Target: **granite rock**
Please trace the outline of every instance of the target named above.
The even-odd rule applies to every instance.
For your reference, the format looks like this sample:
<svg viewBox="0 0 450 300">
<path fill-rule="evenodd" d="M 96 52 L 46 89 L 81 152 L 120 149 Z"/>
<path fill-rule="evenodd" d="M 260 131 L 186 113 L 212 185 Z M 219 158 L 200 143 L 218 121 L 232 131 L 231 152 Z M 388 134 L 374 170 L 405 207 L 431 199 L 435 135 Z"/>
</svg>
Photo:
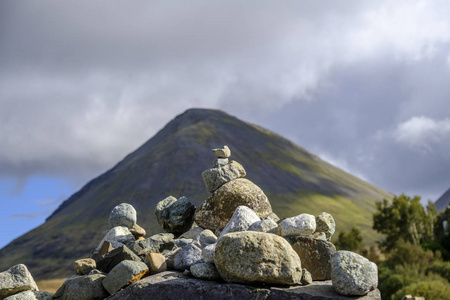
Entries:
<svg viewBox="0 0 450 300">
<path fill-rule="evenodd" d="M 221 279 L 219 274 L 214 264 L 210 262 L 198 262 L 200 263 L 193 264 L 190 268 L 190 272 L 194 277 L 199 278 L 205 280 L 219 280 Z"/>
<path fill-rule="evenodd" d="M 108 274 L 102 283 L 104 288 L 109 292 L 107 293 L 113 294 L 118 291 L 122 288 L 127 286 L 139 280 L 145 276 L 149 274 L 149 270 L 145 263 L 125 260 L 113 268 Z"/>
<path fill-rule="evenodd" d="M 167 270 L 167 267 L 166 260 L 165 256 L 159 253 L 148 253 L 147 255 L 146 253 L 145 261 L 146 263 L 149 267 L 150 273 L 153 274 L 163 272 Z"/>
<path fill-rule="evenodd" d="M 283 219 L 278 225 L 276 233 L 281 236 L 285 237 L 286 236 L 308 236 L 314 233 L 316 229 L 316 224 L 315 217 L 309 214 L 304 213 L 294 217 Z"/>
<path fill-rule="evenodd" d="M 300 283 L 302 275 L 301 261 L 289 243 L 283 238 L 273 234 L 247 231 L 245 232 L 234 232 L 225 235 L 218 241 L 215 252 L 214 262 L 221 277 L 228 282 L 259 284 L 269 284 L 292 285 Z"/>
<path fill-rule="evenodd" d="M 249 226 L 254 223 L 260 221 L 260 219 L 257 215 L 253 210 L 246 206 L 238 206 L 234 212 L 230 220 L 222 231 L 218 238 L 218 240 L 226 234 L 228 233 L 240 231 L 244 231 L 248 230 Z"/>
<path fill-rule="evenodd" d="M 127 203 L 121 203 L 112 209 L 112 210 L 109 217 L 109 222 L 110 228 L 113 228 L 119 226 L 124 226 L 128 228 L 131 228 L 136 224 L 137 220 L 137 215 L 136 211 L 133 206 Z"/>
<path fill-rule="evenodd" d="M 134 224 L 133 227 L 132 227 L 129 229 L 131 234 L 135 237 L 136 240 L 140 238 L 145 236 L 146 234 L 146 233 L 145 229 L 138 225 L 139 224 Z"/>
<path fill-rule="evenodd" d="M 76 260 L 73 264 L 75 270 L 77 275 L 87 275 L 94 269 L 96 269 L 96 262 L 94 259 L 88 258 L 86 259 L 82 259 Z"/>
<path fill-rule="evenodd" d="M 27 268 L 24 264 L 19 264 L 12 267 L 6 271 L 0 273 L 0 299 L 13 295 L 20 292 L 29 290 L 33 291 L 37 291 L 39 290 L 31 274 Z"/>
<path fill-rule="evenodd" d="M 316 218 L 316 232 L 324 232 L 328 241 L 330 240 L 335 231 L 335 229 L 336 225 L 333 216 L 325 212 L 323 212 L 318 216 Z"/>
<path fill-rule="evenodd" d="M 24 291 L 5 298 L 4 300 L 51 300 L 53 295 L 51 293 L 43 291 L 31 291 L 27 290 L 29 291 Z"/>
<path fill-rule="evenodd" d="M 53 299 L 70 300 L 100 300 L 106 298 L 108 295 L 107 291 L 104 289 L 102 283 L 106 276 L 101 274 L 95 274 L 97 275 L 73 276 L 68 278 L 63 284 L 55 293 L 53 296 Z"/>
<path fill-rule="evenodd" d="M 262 220 L 261 220 L 254 223 L 249 226 L 248 231 L 266 232 L 269 233 L 276 233 L 276 230 L 278 226 L 279 225 L 272 220 L 272 219 L 267 218 Z"/>
<path fill-rule="evenodd" d="M 261 219 L 273 211 L 268 199 L 261 189 L 256 185 L 250 181 L 244 178 L 239 178 L 223 185 L 217 190 L 199 207 L 197 209 L 194 216 L 195 221 L 200 227 L 211 230 L 215 233 L 217 229 L 222 230 L 228 223 L 237 207 L 243 205 L 248 207 L 254 211 Z"/>
<path fill-rule="evenodd" d="M 207 229 L 204 229 L 193 241 L 193 242 L 201 246 L 199 247 L 203 248 L 208 245 L 216 243 L 217 239 L 217 237 L 211 230 Z"/>
<path fill-rule="evenodd" d="M 308 285 L 312 283 L 313 281 L 311 274 L 306 268 L 303 268 L 302 271 L 302 275 L 301 284 L 304 285 Z"/>
<path fill-rule="evenodd" d="M 205 262 L 209 262 L 214 263 L 214 259 L 215 251 L 217 245 L 216 243 L 205 246 L 202 250 L 202 258 Z"/>
<path fill-rule="evenodd" d="M 231 151 L 228 146 L 225 145 L 221 148 L 216 148 L 212 149 L 213 154 L 217 157 L 215 158 L 229 158 L 231 155 Z"/>
<path fill-rule="evenodd" d="M 127 227 L 123 226 L 117 226 L 112 228 L 106 233 L 106 234 L 99 244 L 97 248 L 94 251 L 95 256 L 99 252 L 105 241 L 109 242 L 113 248 L 117 248 L 125 244 L 135 241 L 135 239 Z"/>
<path fill-rule="evenodd" d="M 235 161 L 228 162 L 228 164 L 205 170 L 202 174 L 202 177 L 208 191 L 212 193 L 224 184 L 238 178 L 242 178 L 246 176 L 246 172 L 242 165 Z"/>
<path fill-rule="evenodd" d="M 176 235 L 180 235 L 187 231 L 192 227 L 193 221 L 193 217 L 195 210 L 195 206 L 189 201 L 187 197 L 181 197 L 177 200 L 174 196 L 169 196 L 157 204 L 155 212 L 158 222 L 166 232 L 172 233 Z"/>
<path fill-rule="evenodd" d="M 202 258 L 201 253 L 202 255 L 202 251 L 200 248 L 193 244 L 189 244 L 176 253 L 174 259 L 174 269 L 181 271 L 187 270 L 191 267 L 190 266 L 196 263 L 201 261 Z"/>
<path fill-rule="evenodd" d="M 97 268 L 102 271 L 107 273 L 111 271 L 114 267 L 123 261 L 126 260 L 138 262 L 142 262 L 141 258 L 134 253 L 126 246 L 122 246 L 117 248 L 106 254 L 99 259 L 97 263 Z"/>
</svg>

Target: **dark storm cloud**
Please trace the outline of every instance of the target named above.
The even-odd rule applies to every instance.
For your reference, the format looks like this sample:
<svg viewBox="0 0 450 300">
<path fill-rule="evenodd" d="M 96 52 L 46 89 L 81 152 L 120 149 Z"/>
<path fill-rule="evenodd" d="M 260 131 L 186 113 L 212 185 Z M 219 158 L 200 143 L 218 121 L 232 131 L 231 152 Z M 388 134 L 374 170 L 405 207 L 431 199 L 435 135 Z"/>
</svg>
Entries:
<svg viewBox="0 0 450 300">
<path fill-rule="evenodd" d="M 75 1 L 0 1 L 0 140 L 0 175 L 23 177 L 35 174 L 63 175 L 85 181 L 111 166 L 150 137 L 174 116 L 191 107 L 221 108 L 240 117 L 277 131 L 298 143 L 377 184 L 394 192 L 411 190 L 431 194 L 436 189 L 447 189 L 444 183 L 450 180 L 441 173 L 439 179 L 431 180 L 427 174 L 437 174 L 450 163 L 444 154 L 447 147 L 447 123 L 450 59 L 449 4 L 445 1 L 319 1 L 209 1 L 180 2 L 154 1 L 97 1 L 86 3 Z"/>
</svg>

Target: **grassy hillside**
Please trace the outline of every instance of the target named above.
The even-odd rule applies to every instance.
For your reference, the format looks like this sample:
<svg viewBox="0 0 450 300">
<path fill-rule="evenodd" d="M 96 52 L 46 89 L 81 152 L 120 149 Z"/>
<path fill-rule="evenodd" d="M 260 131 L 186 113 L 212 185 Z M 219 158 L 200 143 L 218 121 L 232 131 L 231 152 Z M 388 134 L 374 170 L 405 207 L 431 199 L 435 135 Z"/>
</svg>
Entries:
<svg viewBox="0 0 450 300">
<path fill-rule="evenodd" d="M 202 170 L 212 167 L 214 159 L 210 149 L 227 144 L 231 148 L 233 159 L 241 163 L 247 171 L 247 178 L 261 187 L 268 196 L 275 212 L 282 218 L 305 212 L 316 215 L 325 210 L 335 217 L 338 230 L 346 230 L 355 225 L 364 233 L 366 242 L 372 244 L 378 237 L 371 228 L 375 201 L 392 197 L 389 193 L 357 178 L 339 169 L 280 136 L 258 126 L 244 122 L 223 112 L 214 110 L 192 109 L 178 116 L 147 142 L 108 171 L 86 184 L 83 188 L 68 199 L 47 219 L 46 223 L 18 238 L 0 251 L 0 270 L 6 269 L 17 263 L 25 263 L 36 278 L 41 279 L 63 277 L 72 274 L 72 263 L 75 259 L 86 257 L 102 238 L 104 230 L 108 229 L 108 214 L 115 205 L 124 202 L 132 204 L 138 212 L 138 223 L 146 229 L 149 235 L 161 231 L 155 220 L 154 211 L 156 204 L 168 195 L 188 197 L 197 206 L 209 196 L 201 177 Z"/>
</svg>

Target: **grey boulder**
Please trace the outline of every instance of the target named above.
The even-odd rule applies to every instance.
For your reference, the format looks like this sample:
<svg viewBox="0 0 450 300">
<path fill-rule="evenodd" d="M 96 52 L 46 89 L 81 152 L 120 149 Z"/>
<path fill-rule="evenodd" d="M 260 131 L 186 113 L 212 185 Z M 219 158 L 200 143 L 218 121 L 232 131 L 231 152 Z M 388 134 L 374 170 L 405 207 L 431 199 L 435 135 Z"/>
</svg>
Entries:
<svg viewBox="0 0 450 300">
<path fill-rule="evenodd" d="M 53 299 L 72 300 L 98 300 L 106 298 L 108 295 L 107 291 L 104 289 L 102 283 L 105 278 L 105 275 L 99 274 L 94 275 L 76 276 L 69 277 L 63 284 L 56 292 L 53 296 Z"/>
<path fill-rule="evenodd" d="M 276 233 L 276 230 L 278 226 L 279 225 L 272 220 L 273 219 L 266 218 L 266 219 L 258 221 L 254 223 L 249 226 L 248 231 L 266 232 L 269 233 Z"/>
<path fill-rule="evenodd" d="M 316 221 L 314 216 L 309 214 L 304 213 L 290 218 L 285 219 L 279 223 L 276 233 L 281 236 L 285 237 L 286 236 L 308 236 L 314 233 L 316 229 Z"/>
<path fill-rule="evenodd" d="M 0 273 L 0 299 L 4 299 L 4 298 L 17 293 L 28 290 L 35 291 L 39 290 L 32 276 L 24 264 L 20 264 L 12 267 L 6 271 Z"/>
<path fill-rule="evenodd" d="M 126 260 L 127 261 L 123 261 L 112 269 L 103 281 L 102 283 L 104 288 L 111 294 L 113 294 L 118 291 L 122 288 L 127 286 L 139 280 L 143 277 L 149 274 L 149 269 L 145 263 L 141 262 L 130 261 Z"/>
<path fill-rule="evenodd" d="M 348 251 L 338 251 L 332 256 L 331 263 L 331 277 L 333 288 L 340 294 L 349 296 L 364 295 L 377 288 L 378 282 L 378 270 L 376 264 L 370 261 L 364 257 L 356 253 Z"/>
<path fill-rule="evenodd" d="M 127 227 L 123 226 L 117 226 L 112 228 L 106 233 L 106 234 L 99 244 L 97 248 L 94 251 L 95 255 L 99 252 L 103 245 L 105 241 L 109 242 L 113 248 L 116 248 L 128 243 L 134 242 L 135 238 L 131 233 Z"/>
<path fill-rule="evenodd" d="M 219 241 L 224 235 L 228 233 L 240 231 L 244 231 L 248 230 L 249 226 L 254 223 L 260 221 L 260 219 L 256 213 L 253 210 L 246 206 L 238 206 L 234 212 L 230 220 L 222 231 L 218 238 Z"/>
<path fill-rule="evenodd" d="M 215 243 L 216 244 L 211 244 L 204 247 L 202 250 L 201 256 L 204 261 L 206 262 L 210 262 L 214 263 L 214 259 L 215 251 L 217 244 Z"/>
<path fill-rule="evenodd" d="M 302 275 L 301 261 L 289 243 L 283 238 L 273 234 L 257 232 L 246 231 L 244 232 L 235 232 L 224 235 L 218 242 L 215 251 L 214 262 L 220 275 L 225 281 L 230 282 L 256 284 L 269 284 L 292 285 L 300 283 Z"/>
<path fill-rule="evenodd" d="M 175 254 L 174 259 L 174 269 L 181 271 L 183 271 L 190 268 L 193 264 L 200 262 L 202 258 L 202 251 L 200 248 L 193 244 L 188 244 Z"/>
<path fill-rule="evenodd" d="M 180 235 L 187 231 L 192 227 L 193 221 L 193 216 L 195 211 L 195 207 L 186 197 L 182 197 L 177 200 L 174 196 L 169 196 L 163 200 L 158 203 L 156 207 L 155 213 L 158 222 L 165 231 L 176 235 Z"/>
<path fill-rule="evenodd" d="M 202 177 L 208 191 L 212 193 L 224 184 L 238 178 L 246 177 L 246 172 L 242 165 L 235 161 L 232 161 L 227 164 L 206 170 L 202 173 Z"/>
<path fill-rule="evenodd" d="M 195 264 L 190 267 L 190 272 L 194 277 L 199 278 L 205 280 L 220 280 L 220 276 L 214 264 L 210 262 L 200 262 Z"/>
<path fill-rule="evenodd" d="M 97 268 L 101 271 L 108 273 L 117 265 L 123 261 L 126 260 L 141 262 L 141 258 L 134 253 L 126 246 L 122 246 L 109 252 L 100 258 L 97 263 Z"/>
<path fill-rule="evenodd" d="M 208 245 L 216 243 L 217 239 L 217 237 L 211 230 L 207 229 L 204 229 L 193 241 L 193 242 L 201 246 L 199 247 L 203 248 Z"/>
<path fill-rule="evenodd" d="M 121 203 L 112 209 L 112 210 L 109 217 L 109 222 L 110 228 L 112 228 L 118 226 L 124 226 L 128 228 L 131 228 L 136 224 L 137 220 L 137 214 L 135 208 L 131 205 L 127 203 Z"/>
<path fill-rule="evenodd" d="M 51 300 L 53 295 L 51 293 L 43 291 L 24 291 L 5 298 L 4 300 Z"/>
<path fill-rule="evenodd" d="M 316 233 L 321 232 L 325 233 L 327 241 L 328 240 L 329 241 L 334 233 L 336 225 L 333 216 L 325 212 L 323 212 L 318 216 L 316 218 Z"/>
</svg>

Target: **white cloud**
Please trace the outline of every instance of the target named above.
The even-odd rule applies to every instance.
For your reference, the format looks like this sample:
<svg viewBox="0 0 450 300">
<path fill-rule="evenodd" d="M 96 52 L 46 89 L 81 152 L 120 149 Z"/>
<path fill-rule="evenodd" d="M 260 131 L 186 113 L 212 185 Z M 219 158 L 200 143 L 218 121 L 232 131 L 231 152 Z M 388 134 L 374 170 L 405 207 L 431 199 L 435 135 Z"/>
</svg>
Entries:
<svg viewBox="0 0 450 300">
<path fill-rule="evenodd" d="M 441 145 L 448 145 L 450 136 L 450 119 L 448 118 L 441 120 L 437 120 L 424 116 L 416 116 L 398 125 L 394 135 L 396 141 L 400 143 L 423 152 L 435 152 L 435 147 Z"/>
</svg>

